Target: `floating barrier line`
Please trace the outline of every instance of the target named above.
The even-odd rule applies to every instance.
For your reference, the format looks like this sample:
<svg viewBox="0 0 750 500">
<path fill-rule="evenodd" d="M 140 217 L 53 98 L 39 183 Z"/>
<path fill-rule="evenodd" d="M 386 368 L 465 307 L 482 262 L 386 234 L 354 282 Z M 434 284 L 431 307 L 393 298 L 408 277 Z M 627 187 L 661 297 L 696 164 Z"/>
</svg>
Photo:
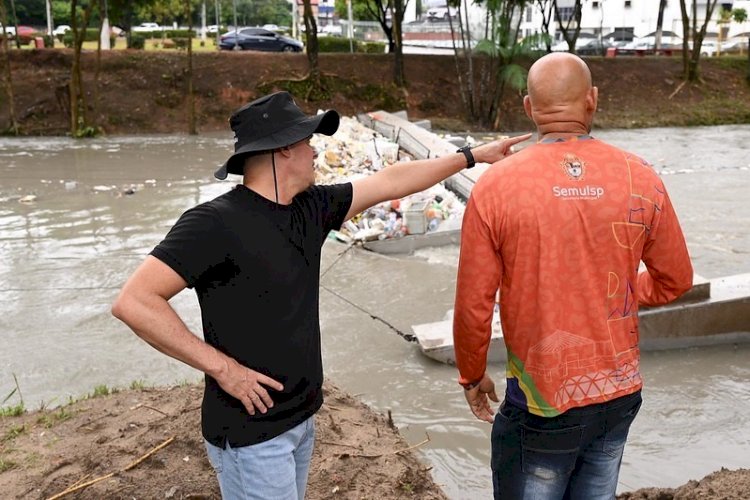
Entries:
<svg viewBox="0 0 750 500">
<path fill-rule="evenodd" d="M 416 335 L 405 333 L 381 317 L 371 313 L 362 307 L 351 301 L 324 285 L 321 285 L 322 288 L 355 308 L 371 317 L 371 319 L 376 320 L 382 323 L 392 330 L 397 334 L 409 342 L 416 342 Z"/>
</svg>

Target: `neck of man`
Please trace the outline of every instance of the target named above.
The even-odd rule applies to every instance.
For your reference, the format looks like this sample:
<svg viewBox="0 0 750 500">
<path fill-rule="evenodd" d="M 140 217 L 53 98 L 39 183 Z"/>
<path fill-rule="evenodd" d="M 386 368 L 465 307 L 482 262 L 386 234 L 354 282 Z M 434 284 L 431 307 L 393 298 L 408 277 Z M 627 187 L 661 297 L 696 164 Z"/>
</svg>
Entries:
<svg viewBox="0 0 750 500">
<path fill-rule="evenodd" d="M 590 128 L 579 122 L 561 122 L 559 123 L 549 124 L 538 127 L 538 141 L 542 141 L 548 139 L 565 139 L 590 134 Z"/>
<path fill-rule="evenodd" d="M 287 177 L 283 172 L 285 170 L 279 166 L 278 161 L 276 167 L 276 178 L 274 178 L 273 166 L 269 156 L 268 161 L 263 163 L 246 167 L 243 179 L 243 185 L 263 197 L 275 203 L 282 205 L 287 205 L 291 204 L 293 199 L 301 190 L 296 189 L 286 181 Z"/>
</svg>

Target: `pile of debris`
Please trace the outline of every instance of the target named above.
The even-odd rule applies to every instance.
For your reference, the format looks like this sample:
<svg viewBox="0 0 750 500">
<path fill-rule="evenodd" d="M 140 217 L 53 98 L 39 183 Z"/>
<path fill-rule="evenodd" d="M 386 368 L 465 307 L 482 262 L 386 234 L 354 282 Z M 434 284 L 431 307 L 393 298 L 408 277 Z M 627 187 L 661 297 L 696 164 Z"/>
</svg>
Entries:
<svg viewBox="0 0 750 500">
<path fill-rule="evenodd" d="M 440 230 L 446 221 L 458 221 L 462 218 L 465 206 L 459 198 L 440 183 L 426 190 L 398 200 L 392 200 L 372 207 L 343 225 L 341 230 L 333 234 L 340 240 L 349 243 L 401 237 L 411 234 L 420 234 Z M 372 174 L 398 161 L 412 161 L 413 157 L 401 149 L 398 145 L 363 125 L 353 118 L 342 117 L 338 131 L 333 136 L 315 135 L 310 142 L 316 151 L 316 184 L 327 184 L 349 181 Z"/>
</svg>

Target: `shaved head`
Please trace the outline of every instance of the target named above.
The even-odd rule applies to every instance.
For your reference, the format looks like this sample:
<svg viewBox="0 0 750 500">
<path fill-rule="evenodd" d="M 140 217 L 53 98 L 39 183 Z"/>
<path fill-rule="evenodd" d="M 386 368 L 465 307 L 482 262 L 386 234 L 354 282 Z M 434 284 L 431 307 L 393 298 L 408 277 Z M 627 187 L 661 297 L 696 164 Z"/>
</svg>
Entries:
<svg viewBox="0 0 750 500">
<path fill-rule="evenodd" d="M 588 133 L 596 106 L 597 90 L 592 85 L 592 78 L 589 68 L 583 60 L 571 53 L 552 53 L 541 58 L 532 65 L 528 74 L 528 95 L 523 102 L 526 112 L 535 123 L 541 133 Z"/>
</svg>

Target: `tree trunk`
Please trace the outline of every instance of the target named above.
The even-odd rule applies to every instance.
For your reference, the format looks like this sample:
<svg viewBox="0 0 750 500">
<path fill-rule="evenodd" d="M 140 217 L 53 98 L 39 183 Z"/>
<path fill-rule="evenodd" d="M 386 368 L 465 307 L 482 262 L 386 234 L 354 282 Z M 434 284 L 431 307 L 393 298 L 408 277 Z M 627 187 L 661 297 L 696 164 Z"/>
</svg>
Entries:
<svg viewBox="0 0 750 500">
<path fill-rule="evenodd" d="M 402 21 L 404 14 L 404 4 L 403 0 L 394 0 L 393 22 L 394 42 L 395 47 L 394 54 L 394 84 L 398 87 L 405 87 L 406 83 L 404 69 Z"/>
<path fill-rule="evenodd" d="M 188 22 L 187 67 L 186 75 L 187 79 L 187 94 L 188 132 L 191 136 L 197 134 L 195 111 L 195 101 L 193 85 L 193 65 L 192 52 L 193 28 L 191 6 L 191 0 L 185 0 L 185 12 Z"/>
<path fill-rule="evenodd" d="M 655 49 L 657 52 L 661 49 L 662 41 L 662 34 L 663 24 L 664 12 L 666 5 L 667 0 L 660 0 L 657 22 L 655 38 Z"/>
<path fill-rule="evenodd" d="M 569 50 L 570 53 L 575 54 L 576 50 L 575 46 L 580 32 L 581 27 L 582 11 L 581 0 L 576 0 L 573 8 L 574 10 L 573 15 L 564 26 L 560 17 L 559 9 L 556 0 L 554 3 L 555 12 L 563 37 L 568 44 Z M 570 25 L 573 20 L 577 23 L 571 35 L 570 31 Z"/>
<path fill-rule="evenodd" d="M 9 103 L 9 118 L 10 124 L 9 131 L 16 135 L 19 133 L 19 128 L 15 113 L 15 109 L 12 79 L 12 72 L 10 60 L 8 41 L 6 36 L 2 36 L 2 40 L 0 42 L 2 49 L 3 60 L 5 68 L 5 82 L 6 92 Z M 3 26 L 7 26 L 7 11 L 3 0 L 0 0 L 0 20 Z"/>
<path fill-rule="evenodd" d="M 20 39 L 18 35 L 18 20 L 16 12 L 15 4 L 15 0 L 10 0 L 11 10 L 11 12 L 13 16 L 13 21 L 16 32 L 15 39 L 16 48 L 20 50 L 21 46 Z"/>
<path fill-rule="evenodd" d="M 321 83 L 320 74 L 319 62 L 318 58 L 319 50 L 317 34 L 317 26 L 311 5 L 311 0 L 303 0 L 304 8 L 304 15 L 303 15 L 305 26 L 306 49 L 309 67 L 309 78 L 315 86 L 320 87 Z"/>
<path fill-rule="evenodd" d="M 689 70 L 690 50 L 689 46 L 690 30 L 689 19 L 687 11 L 686 0 L 680 0 L 681 15 L 683 31 L 683 48 L 682 52 L 683 72 L 683 79 L 688 81 Z"/>
<path fill-rule="evenodd" d="M 97 42 L 96 64 L 95 69 L 93 93 L 93 109 L 94 121 L 96 124 L 99 114 L 98 110 L 99 106 L 99 83 L 101 63 L 101 36 L 103 31 L 105 14 L 104 0 L 99 0 L 98 5 L 98 10 L 100 19 L 99 26 L 99 30 Z"/>
<path fill-rule="evenodd" d="M 73 44 L 74 52 L 71 70 L 70 89 L 70 113 L 71 135 L 74 137 L 82 137 L 87 126 L 85 114 L 85 94 L 83 88 L 81 65 L 81 53 L 86 31 L 93 9 L 94 1 L 92 0 L 83 8 L 82 25 L 79 29 L 77 14 L 78 0 L 71 0 L 71 31 L 73 35 Z"/>
</svg>

